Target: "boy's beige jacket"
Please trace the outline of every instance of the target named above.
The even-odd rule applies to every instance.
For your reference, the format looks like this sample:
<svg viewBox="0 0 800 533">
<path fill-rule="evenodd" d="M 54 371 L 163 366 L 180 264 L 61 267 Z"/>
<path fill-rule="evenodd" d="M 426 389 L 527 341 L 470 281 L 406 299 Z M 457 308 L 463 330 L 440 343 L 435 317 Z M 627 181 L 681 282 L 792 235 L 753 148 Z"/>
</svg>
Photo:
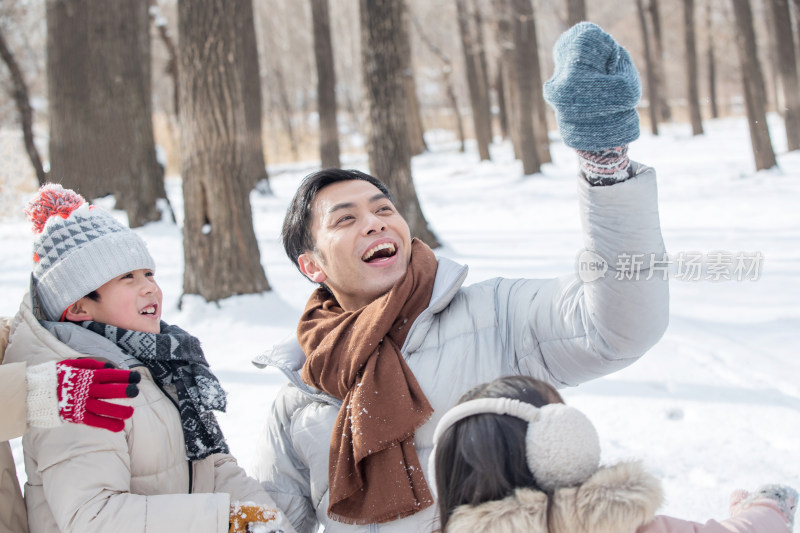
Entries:
<svg viewBox="0 0 800 533">
<path fill-rule="evenodd" d="M 30 428 L 23 439 L 27 480 L 25 491 L 31 533 L 81 532 L 152 533 L 187 531 L 195 533 L 223 533 L 228 531 L 230 503 L 234 501 L 253 502 L 275 508 L 271 498 L 254 479 L 249 478 L 229 454 L 217 454 L 193 463 L 187 461 L 179 414 L 171 399 L 158 388 L 145 367 L 136 368 L 142 375 L 137 398 L 116 401 L 134 406 L 134 416 L 126 422 L 124 430 L 116 433 L 79 424 L 66 424 L 50 429 Z M 32 313 L 30 296 L 26 296 L 12 325 L 10 342 L 6 351 L 6 363 L 25 361 L 31 365 L 47 361 L 86 356 L 61 342 L 40 324 Z M 98 343 L 106 343 L 110 353 L 116 346 L 97 335 Z M 280 524 L 284 531 L 293 531 L 288 523 Z"/>
<path fill-rule="evenodd" d="M 17 480 L 15 465 L 8 440 L 22 435 L 26 428 L 26 363 L 0 365 L 0 438 L 0 533 L 27 533 L 27 526 L 25 505 L 21 495 Z M 0 316 L 0 363 L 2 363 L 8 341 L 10 325 L 10 318 Z"/>
</svg>

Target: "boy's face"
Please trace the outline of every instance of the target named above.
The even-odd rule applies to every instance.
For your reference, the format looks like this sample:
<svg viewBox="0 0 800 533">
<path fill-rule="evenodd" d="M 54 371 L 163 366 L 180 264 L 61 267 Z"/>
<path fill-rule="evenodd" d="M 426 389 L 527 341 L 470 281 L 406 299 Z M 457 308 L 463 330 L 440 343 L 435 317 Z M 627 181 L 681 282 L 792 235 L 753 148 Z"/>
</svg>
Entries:
<svg viewBox="0 0 800 533">
<path fill-rule="evenodd" d="M 68 309 L 66 316 L 67 320 L 78 321 L 91 320 L 130 330 L 159 334 L 162 299 L 162 292 L 154 277 L 152 270 L 140 269 L 115 277 L 96 290 L 100 297 L 97 301 L 85 296 Z"/>
<path fill-rule="evenodd" d="M 391 289 L 395 282 L 405 274 L 410 260 L 411 250 L 411 238 L 408 225 L 390 200 L 376 187 L 367 181 L 357 180 L 348 180 L 331 184 L 319 191 L 312 204 L 312 221 L 311 230 L 316 250 L 304 253 L 298 259 L 301 270 L 308 278 L 317 283 L 324 283 L 332 292 L 344 310 L 354 310 L 364 306 Z"/>
</svg>

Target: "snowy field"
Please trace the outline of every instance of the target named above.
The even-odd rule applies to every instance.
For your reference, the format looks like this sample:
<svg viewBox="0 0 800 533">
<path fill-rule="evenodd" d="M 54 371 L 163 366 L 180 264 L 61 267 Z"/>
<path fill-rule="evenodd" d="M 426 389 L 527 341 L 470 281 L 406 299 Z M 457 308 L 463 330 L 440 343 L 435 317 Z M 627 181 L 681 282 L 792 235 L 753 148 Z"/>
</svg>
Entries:
<svg viewBox="0 0 800 533">
<path fill-rule="evenodd" d="M 674 257 L 703 257 L 710 267 L 731 254 L 760 261 L 742 281 L 683 275 L 672 265 L 670 325 L 662 340 L 635 365 L 602 379 L 563 392 L 568 402 L 586 412 L 600 432 L 605 462 L 639 458 L 664 481 L 666 500 L 662 512 L 693 520 L 727 517 L 728 493 L 737 488 L 751 489 L 771 481 L 800 487 L 800 195 L 800 152 L 786 153 L 781 120 L 772 116 L 773 143 L 779 156 L 779 169 L 755 173 L 746 125 L 742 119 L 708 121 L 705 136 L 693 138 L 687 125 L 665 126 L 660 137 L 644 136 L 630 147 L 631 158 L 657 168 L 662 226 L 668 252 Z M 574 153 L 556 141 L 552 146 L 554 162 L 534 176 L 523 177 L 508 142 L 492 146 L 492 162 L 479 162 L 475 148 L 459 154 L 451 141 L 430 136 L 432 151 L 413 159 L 413 173 L 423 210 L 444 246 L 436 253 L 470 265 L 468 283 L 492 277 L 553 277 L 573 270 L 581 245 L 575 179 L 577 164 Z M 201 338 L 209 361 L 229 393 L 228 413 L 219 417 L 234 454 L 247 469 L 254 461 L 256 439 L 276 392 L 286 379 L 276 371 L 255 369 L 250 359 L 293 333 L 300 312 L 312 288 L 285 257 L 278 236 L 284 210 L 301 177 L 317 168 L 311 163 L 269 168 L 275 196 L 251 196 L 262 261 L 274 291 L 263 295 L 237 297 L 212 305 L 196 297 L 185 297 L 182 310 L 176 309 L 182 286 L 182 244 L 180 228 L 163 221 L 138 230 L 156 259 L 158 280 L 164 291 L 164 319 L 181 326 Z M 27 286 L 31 252 L 29 224 L 18 214 L 0 222 L 0 315 L 14 315 Z M 180 217 L 182 202 L 179 178 L 171 177 L 166 186 Z M 13 442 L 20 478 L 24 479 L 19 440 Z M 367 171 L 366 159 L 355 159 L 344 164 Z"/>
</svg>

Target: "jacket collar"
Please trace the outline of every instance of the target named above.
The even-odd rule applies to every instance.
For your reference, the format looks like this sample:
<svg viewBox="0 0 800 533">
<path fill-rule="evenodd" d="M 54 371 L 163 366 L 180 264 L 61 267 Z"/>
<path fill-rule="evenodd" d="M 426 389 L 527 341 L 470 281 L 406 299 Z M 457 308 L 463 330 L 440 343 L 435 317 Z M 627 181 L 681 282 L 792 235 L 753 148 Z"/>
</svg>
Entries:
<svg viewBox="0 0 800 533">
<path fill-rule="evenodd" d="M 457 508 L 449 520 L 448 528 L 456 531 L 490 533 L 503 533 L 507 531 L 528 531 L 532 533 L 623 533 L 632 532 L 652 519 L 663 498 L 660 482 L 643 468 L 639 462 L 625 462 L 601 468 L 580 486 L 558 489 L 549 497 L 551 501 L 548 506 L 548 494 L 529 488 L 520 488 L 504 499 L 486 502 L 475 506 L 463 505 Z"/>
<path fill-rule="evenodd" d="M 417 348 L 422 343 L 435 315 L 447 307 L 462 285 L 468 273 L 468 268 L 446 258 L 438 258 L 438 263 L 431 300 L 428 306 L 415 321 L 410 330 L 402 349 L 403 353 Z M 281 370 L 294 385 L 311 396 L 334 405 L 341 405 L 341 401 L 335 399 L 302 381 L 298 373 L 303 365 L 306 357 L 294 334 L 290 338 L 276 345 L 252 359 L 252 364 L 259 368 L 271 366 Z"/>
</svg>

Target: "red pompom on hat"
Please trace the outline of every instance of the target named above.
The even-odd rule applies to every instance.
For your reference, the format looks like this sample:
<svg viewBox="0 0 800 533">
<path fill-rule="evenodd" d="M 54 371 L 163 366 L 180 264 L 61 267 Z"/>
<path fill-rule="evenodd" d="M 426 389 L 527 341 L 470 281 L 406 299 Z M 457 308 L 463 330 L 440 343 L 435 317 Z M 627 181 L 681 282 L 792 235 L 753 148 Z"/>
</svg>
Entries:
<svg viewBox="0 0 800 533">
<path fill-rule="evenodd" d="M 73 211 L 85 203 L 85 199 L 79 194 L 69 189 L 64 189 L 60 184 L 44 184 L 39 190 L 38 195 L 28 203 L 24 211 L 33 224 L 33 228 L 36 233 L 42 232 L 48 219 L 53 216 L 59 216 L 64 219 L 68 218 Z"/>
<path fill-rule="evenodd" d="M 45 320 L 58 321 L 69 306 L 115 277 L 139 269 L 155 270 L 155 264 L 143 240 L 109 212 L 88 204 L 80 194 L 56 184 L 45 184 L 24 210 L 32 222 L 35 235 L 33 245 L 33 295 L 38 301 Z"/>
</svg>

